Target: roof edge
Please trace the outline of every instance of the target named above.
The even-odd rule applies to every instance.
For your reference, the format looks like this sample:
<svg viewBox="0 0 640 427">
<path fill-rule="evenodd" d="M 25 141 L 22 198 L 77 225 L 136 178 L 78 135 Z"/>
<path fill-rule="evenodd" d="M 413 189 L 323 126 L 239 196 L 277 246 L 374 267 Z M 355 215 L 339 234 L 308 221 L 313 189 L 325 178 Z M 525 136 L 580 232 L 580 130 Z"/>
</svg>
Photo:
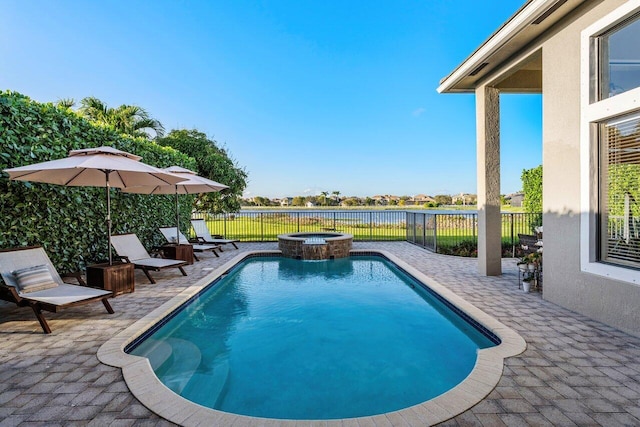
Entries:
<svg viewBox="0 0 640 427">
<path fill-rule="evenodd" d="M 447 76 L 441 80 L 437 90 L 438 93 L 446 93 L 459 92 L 460 90 L 453 89 L 460 81 L 484 63 L 486 59 L 491 56 L 520 32 L 532 23 L 553 6 L 560 0 L 529 0 L 483 43 Z"/>
</svg>

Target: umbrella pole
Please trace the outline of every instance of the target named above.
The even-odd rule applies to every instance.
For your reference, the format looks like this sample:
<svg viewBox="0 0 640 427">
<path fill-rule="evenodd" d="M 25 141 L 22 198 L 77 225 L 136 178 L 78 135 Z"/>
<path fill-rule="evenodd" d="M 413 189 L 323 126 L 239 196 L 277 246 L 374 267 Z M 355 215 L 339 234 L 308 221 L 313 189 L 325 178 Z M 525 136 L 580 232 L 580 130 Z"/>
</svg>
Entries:
<svg viewBox="0 0 640 427">
<path fill-rule="evenodd" d="M 179 210 L 178 191 L 178 187 L 179 186 L 175 185 L 175 196 L 176 216 L 176 242 L 178 246 L 180 244 L 180 240 L 179 219 Z"/>
<path fill-rule="evenodd" d="M 108 231 L 108 245 L 109 265 L 112 265 L 112 260 L 111 237 L 111 228 L 110 205 L 110 186 L 109 179 L 110 171 L 106 171 L 106 184 L 107 206 L 107 215 L 106 219 Z"/>
</svg>

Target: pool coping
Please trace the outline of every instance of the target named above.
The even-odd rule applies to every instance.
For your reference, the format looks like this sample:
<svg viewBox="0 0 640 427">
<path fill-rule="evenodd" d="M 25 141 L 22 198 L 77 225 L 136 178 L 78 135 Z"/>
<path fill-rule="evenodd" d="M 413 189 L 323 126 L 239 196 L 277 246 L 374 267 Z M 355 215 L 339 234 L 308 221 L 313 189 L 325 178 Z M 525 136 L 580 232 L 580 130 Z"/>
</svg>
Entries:
<svg viewBox="0 0 640 427">
<path fill-rule="evenodd" d="M 450 390 L 428 401 L 400 410 L 384 414 L 355 418 L 328 420 L 287 420 L 253 417 L 228 413 L 205 407 L 190 401 L 176 394 L 159 381 L 146 358 L 125 353 L 123 349 L 147 330 L 170 314 L 212 282 L 222 276 L 244 259 L 255 256 L 280 255 L 280 251 L 268 250 L 264 251 L 249 251 L 239 254 L 168 301 L 111 338 L 98 349 L 97 357 L 104 364 L 122 369 L 124 379 L 132 394 L 147 408 L 161 417 L 182 426 L 225 425 L 299 426 L 320 425 L 329 427 L 350 425 L 402 425 L 417 426 L 432 425 L 448 420 L 474 406 L 481 401 L 494 389 L 502 375 L 504 359 L 522 353 L 526 348 L 526 342 L 518 333 L 482 311 L 453 292 L 391 253 L 381 250 L 351 250 L 352 255 L 379 255 L 387 259 L 441 296 L 498 337 L 502 343 L 493 347 L 479 350 L 474 368 L 462 382 Z"/>
</svg>

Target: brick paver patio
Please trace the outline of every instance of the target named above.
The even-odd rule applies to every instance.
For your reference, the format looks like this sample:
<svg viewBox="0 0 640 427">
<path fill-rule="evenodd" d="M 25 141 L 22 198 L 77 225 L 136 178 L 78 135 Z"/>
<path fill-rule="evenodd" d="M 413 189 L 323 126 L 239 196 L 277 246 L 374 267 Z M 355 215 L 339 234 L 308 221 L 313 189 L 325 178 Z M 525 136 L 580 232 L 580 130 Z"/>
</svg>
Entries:
<svg viewBox="0 0 640 427">
<path fill-rule="evenodd" d="M 432 254 L 408 243 L 356 243 L 358 249 L 384 249 L 395 254 L 522 335 L 529 345 L 521 355 L 506 360 L 503 376 L 494 391 L 478 405 L 441 425 L 514 426 L 593 426 L 640 426 L 640 339 L 634 337 L 545 301 L 536 293 L 526 294 L 517 288 L 517 273 L 514 260 L 503 260 L 504 276 L 495 278 L 481 277 L 476 274 L 476 260 Z M 102 364 L 96 358 L 97 349 L 107 340 L 227 260 L 237 255 L 239 250 L 228 249 L 220 259 L 204 254 L 200 261 L 186 269 L 190 277 L 184 278 L 176 270 L 153 274 L 159 280 L 156 285 L 149 284 L 142 273 L 136 271 L 136 292 L 111 299 L 116 314 L 108 315 L 101 304 L 72 308 L 57 314 L 45 313 L 54 333 L 44 336 L 31 310 L 0 301 L 0 426 L 157 426 L 172 425 L 149 411 L 130 394 L 119 370 Z M 276 243 L 243 243 L 240 250 L 277 249 Z"/>
</svg>

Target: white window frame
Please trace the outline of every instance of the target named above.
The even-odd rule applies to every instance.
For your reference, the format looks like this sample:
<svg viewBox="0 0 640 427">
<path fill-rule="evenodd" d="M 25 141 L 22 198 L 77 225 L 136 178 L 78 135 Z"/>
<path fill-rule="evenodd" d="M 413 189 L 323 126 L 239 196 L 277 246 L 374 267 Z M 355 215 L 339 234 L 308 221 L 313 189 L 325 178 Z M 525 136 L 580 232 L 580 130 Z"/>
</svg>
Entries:
<svg viewBox="0 0 640 427">
<path fill-rule="evenodd" d="M 597 229 L 598 193 L 599 178 L 598 173 L 598 145 L 596 123 L 600 123 L 608 119 L 640 110 L 640 88 L 636 88 L 608 98 L 590 103 L 591 95 L 590 71 L 592 66 L 591 43 L 592 38 L 598 37 L 631 16 L 640 12 L 640 0 L 630 0 L 581 32 L 581 107 L 580 140 L 581 191 L 580 242 L 580 265 L 583 272 L 597 275 L 629 283 L 640 284 L 640 274 L 637 269 L 598 262 L 598 255 L 597 251 L 599 246 Z"/>
</svg>

